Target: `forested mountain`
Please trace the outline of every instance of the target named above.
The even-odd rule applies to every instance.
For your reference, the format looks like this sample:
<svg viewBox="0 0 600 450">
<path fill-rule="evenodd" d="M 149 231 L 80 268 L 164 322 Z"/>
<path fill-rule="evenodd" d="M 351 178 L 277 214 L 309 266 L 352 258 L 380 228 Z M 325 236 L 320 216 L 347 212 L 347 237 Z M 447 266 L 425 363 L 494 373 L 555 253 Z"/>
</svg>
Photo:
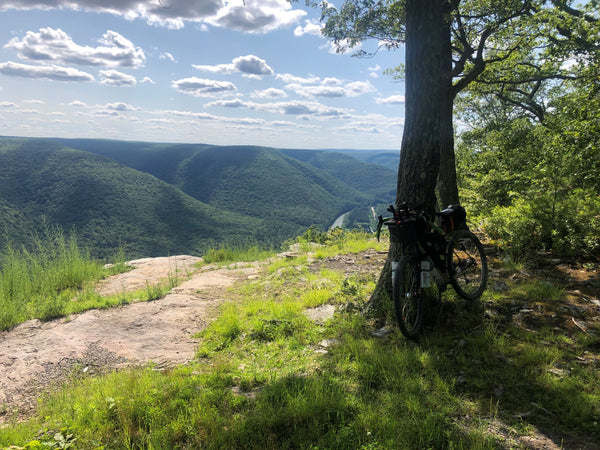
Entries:
<svg viewBox="0 0 600 450">
<path fill-rule="evenodd" d="M 148 256 L 171 254 L 183 252 L 200 253 L 209 246 L 224 241 L 248 241 L 247 229 L 252 229 L 254 239 L 265 241 L 276 231 L 265 221 L 223 211 L 197 201 L 176 188 L 145 173 L 128 168 L 104 157 L 39 141 L 24 140 L 19 142 L 2 140 L 0 146 L 0 192 L 2 220 L 9 238 L 19 243 L 27 242 L 32 233 L 41 230 L 43 221 L 49 225 L 58 225 L 67 230 L 74 228 L 85 245 L 90 247 L 95 255 L 100 257 L 112 255 L 122 245 L 129 255 Z"/>
<path fill-rule="evenodd" d="M 345 149 L 323 149 L 319 151 L 324 151 L 344 154 L 360 161 L 382 166 L 396 173 L 399 165 L 400 150 L 367 150 Z"/>
<path fill-rule="evenodd" d="M 227 147 L 92 140 L 0 138 L 0 213 L 6 238 L 14 243 L 26 243 L 45 223 L 75 230 L 80 239 L 97 257 L 107 257 L 122 245 L 130 257 L 182 253 L 200 254 L 209 247 L 228 243 L 255 242 L 277 247 L 284 239 L 297 235 L 313 223 L 325 229 L 339 214 L 383 200 L 392 189 L 385 184 L 395 176 L 384 168 L 370 165 L 342 155 L 294 152 L 289 153 L 275 149 L 243 146 Z M 364 180 L 360 176 L 361 166 L 364 171 Z"/>
<path fill-rule="evenodd" d="M 307 150 L 280 150 L 272 148 L 248 146 L 212 146 L 201 144 L 164 144 L 88 139 L 53 139 L 62 145 L 102 155 L 135 169 L 149 173 L 166 182 L 175 185 L 198 200 L 220 207 L 259 216 L 281 207 L 293 207 L 295 202 L 313 204 L 324 195 L 343 198 L 347 200 L 341 209 L 350 209 L 354 206 L 364 204 L 366 193 L 369 202 L 387 201 L 394 198 L 396 178 L 396 171 L 333 151 Z M 351 151 L 350 154 L 365 155 L 369 152 Z M 242 199 L 239 195 L 252 197 Z M 392 159 L 399 157 L 392 153 Z M 241 188 L 248 192 L 238 192 Z M 383 154 L 378 152 L 373 157 Z"/>
<path fill-rule="evenodd" d="M 383 170 L 381 166 L 372 163 L 368 163 L 347 155 L 357 152 L 362 154 L 367 152 L 350 151 L 346 154 L 333 151 L 300 150 L 282 150 L 282 152 L 291 157 L 305 162 L 325 172 L 330 176 L 340 180 L 358 190 L 371 196 L 373 202 L 387 202 L 395 197 L 396 179 L 396 172 L 392 170 Z M 393 157 L 399 158 L 399 154 Z"/>
</svg>

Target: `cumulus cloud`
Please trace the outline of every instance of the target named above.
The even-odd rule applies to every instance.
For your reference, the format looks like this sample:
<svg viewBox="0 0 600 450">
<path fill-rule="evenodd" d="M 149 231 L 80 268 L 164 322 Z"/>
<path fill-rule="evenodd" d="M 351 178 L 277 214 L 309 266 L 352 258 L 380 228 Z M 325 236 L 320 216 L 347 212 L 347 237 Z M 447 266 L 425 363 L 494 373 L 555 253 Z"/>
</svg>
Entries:
<svg viewBox="0 0 600 450">
<path fill-rule="evenodd" d="M 214 73 L 229 74 L 235 71 L 233 64 L 220 64 L 218 65 L 192 65 L 192 67 L 198 70 L 205 72 Z"/>
<path fill-rule="evenodd" d="M 137 84 L 137 81 L 135 77 L 115 70 L 103 70 L 99 72 L 101 80 L 101 84 L 112 86 L 132 86 Z"/>
<path fill-rule="evenodd" d="M 323 25 L 316 20 L 313 19 L 304 21 L 304 26 L 297 26 L 294 30 L 294 35 L 299 37 L 305 35 L 312 35 L 321 37 L 322 33 L 321 32 Z"/>
<path fill-rule="evenodd" d="M 195 69 L 207 72 L 216 73 L 229 74 L 235 72 L 240 72 L 247 75 L 261 76 L 268 75 L 274 75 L 273 69 L 267 64 L 265 60 L 253 55 L 248 55 L 235 58 L 230 64 L 208 65 L 192 65 Z"/>
<path fill-rule="evenodd" d="M 151 78 L 146 76 L 147 77 L 143 77 L 139 82 L 142 84 L 156 84 Z"/>
<path fill-rule="evenodd" d="M 299 84 L 286 84 L 286 89 L 290 90 L 301 96 L 306 98 L 321 97 L 330 97 L 328 98 L 343 97 L 347 95 L 343 87 L 335 86 L 330 86 L 326 85 L 316 86 L 312 85 L 310 86 Z"/>
<path fill-rule="evenodd" d="M 277 74 L 275 79 L 280 79 L 286 83 L 309 84 L 313 84 L 319 82 L 320 78 L 315 76 L 301 77 L 285 73 L 287 74 Z"/>
<path fill-rule="evenodd" d="M 376 91 L 375 87 L 368 81 L 359 81 L 343 84 L 342 81 L 335 78 L 327 78 L 314 85 L 296 83 L 290 83 L 285 86 L 288 89 L 305 98 L 324 97 L 334 98 L 337 97 L 356 97 Z"/>
<path fill-rule="evenodd" d="M 269 88 L 264 90 L 256 90 L 251 93 L 249 97 L 256 98 L 283 98 L 287 97 L 287 93 L 280 89 L 273 88 Z"/>
<path fill-rule="evenodd" d="M 273 75 L 274 73 L 273 69 L 265 63 L 266 61 L 253 55 L 247 55 L 238 57 L 233 60 L 233 64 L 236 70 L 243 73 L 255 75 Z"/>
<path fill-rule="evenodd" d="M 90 0 L 7 0 L 2 2 L 0 11 L 15 9 L 45 9 L 58 8 L 109 13 L 119 15 L 129 20 L 142 19 L 153 25 L 164 26 L 175 29 L 184 27 L 185 22 L 197 22 L 210 25 L 229 28 L 249 33 L 265 33 L 282 27 L 286 27 L 298 22 L 307 13 L 295 8 L 286 0 L 200 0 L 118 0 L 102 1 Z"/>
<path fill-rule="evenodd" d="M 0 102 L 0 107 L 5 108 L 14 108 L 18 105 L 12 102 L 11 102 L 3 101 L 5 102 Z"/>
<path fill-rule="evenodd" d="M 145 54 L 139 47 L 135 47 L 133 43 L 114 31 L 108 30 L 99 41 L 102 45 L 97 47 L 81 46 L 75 43 L 68 34 L 61 30 L 62 29 L 42 28 L 37 32 L 29 31 L 22 39 L 15 37 L 8 42 L 4 47 L 16 50 L 19 57 L 25 60 L 57 63 L 109 67 L 126 67 L 137 68 L 142 66 L 145 61 Z"/>
<path fill-rule="evenodd" d="M 104 109 L 116 111 L 136 111 L 140 109 L 140 108 L 133 107 L 133 106 L 123 102 L 113 102 L 115 103 L 110 103 L 103 106 Z"/>
<path fill-rule="evenodd" d="M 370 67 L 368 69 L 370 72 L 370 77 L 375 78 L 379 78 L 379 73 L 377 73 L 381 70 L 381 66 L 378 64 L 374 65 L 376 66 Z"/>
<path fill-rule="evenodd" d="M 75 100 L 70 103 L 69 102 L 69 106 L 81 107 L 85 107 L 87 106 L 86 103 L 83 102 L 78 100 Z"/>
<path fill-rule="evenodd" d="M 348 53 L 352 51 L 359 51 L 362 47 L 362 43 L 351 44 L 349 40 L 342 40 L 338 42 L 329 41 L 319 48 L 325 49 L 332 54 L 344 54 Z"/>
<path fill-rule="evenodd" d="M 179 92 L 195 96 L 210 96 L 222 93 L 231 93 L 236 91 L 237 89 L 233 83 L 221 81 L 205 79 L 201 79 L 196 77 L 190 77 L 184 79 L 173 81 L 171 86 Z"/>
<path fill-rule="evenodd" d="M 286 0 L 247 0 L 244 2 L 240 1 L 236 2 L 226 2 L 225 7 L 220 10 L 216 17 L 206 21 L 212 24 L 249 33 L 266 33 L 282 27 L 287 27 L 296 23 L 307 14 L 304 10 L 293 9 L 291 4 Z"/>
<path fill-rule="evenodd" d="M 205 107 L 216 107 L 239 108 L 243 107 L 248 109 L 267 112 L 284 115 L 313 116 L 327 118 L 338 117 L 344 117 L 350 114 L 351 110 L 347 109 L 330 107 L 317 102 L 297 101 L 261 103 L 252 102 L 248 102 L 237 99 L 235 100 L 219 100 L 206 104 Z"/>
<path fill-rule="evenodd" d="M 27 78 L 44 79 L 59 81 L 69 81 L 73 82 L 92 81 L 96 79 L 90 74 L 73 68 L 69 68 L 53 65 L 46 66 L 28 65 L 9 61 L 5 63 L 0 63 L 0 73 L 10 76 L 15 76 Z"/>
<path fill-rule="evenodd" d="M 393 95 L 388 97 L 382 98 L 377 98 L 375 99 L 376 103 L 381 104 L 404 104 L 405 102 L 405 96 L 403 95 Z"/>
</svg>

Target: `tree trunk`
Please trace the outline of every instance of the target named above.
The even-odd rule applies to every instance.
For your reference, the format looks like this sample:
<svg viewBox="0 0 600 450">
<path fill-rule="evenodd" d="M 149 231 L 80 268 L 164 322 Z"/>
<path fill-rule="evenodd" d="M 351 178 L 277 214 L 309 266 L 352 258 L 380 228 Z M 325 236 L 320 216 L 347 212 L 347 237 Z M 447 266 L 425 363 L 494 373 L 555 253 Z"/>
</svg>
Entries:
<svg viewBox="0 0 600 450">
<path fill-rule="evenodd" d="M 447 17 L 445 13 L 447 0 L 406 0 L 406 84 L 405 123 L 401 149 L 398 175 L 396 204 L 407 203 L 412 206 L 421 208 L 430 214 L 434 213 L 436 202 L 436 186 L 440 167 L 442 143 L 442 132 L 446 133 L 448 119 L 452 128 L 451 107 L 449 119 L 446 97 L 451 96 L 451 81 L 447 83 L 449 72 L 439 70 L 451 63 L 451 51 L 440 30 L 445 26 Z M 400 245 L 390 244 L 388 258 L 374 292 L 367 306 L 367 311 L 380 316 L 385 313 L 382 307 L 384 298 L 389 298 L 391 290 L 391 261 L 398 259 L 401 252 Z"/>
<path fill-rule="evenodd" d="M 449 205 L 459 203 L 457 184 L 454 145 L 453 112 L 454 94 L 452 86 L 452 69 L 451 15 L 450 16 L 452 6 L 449 0 L 445 0 L 443 4 L 444 23 L 440 30 L 440 39 L 443 45 L 442 51 L 445 56 L 440 61 L 441 64 L 440 69 L 443 80 L 442 99 L 440 125 L 441 136 L 440 165 L 439 174 L 437 183 L 438 205 L 442 209 Z"/>
</svg>

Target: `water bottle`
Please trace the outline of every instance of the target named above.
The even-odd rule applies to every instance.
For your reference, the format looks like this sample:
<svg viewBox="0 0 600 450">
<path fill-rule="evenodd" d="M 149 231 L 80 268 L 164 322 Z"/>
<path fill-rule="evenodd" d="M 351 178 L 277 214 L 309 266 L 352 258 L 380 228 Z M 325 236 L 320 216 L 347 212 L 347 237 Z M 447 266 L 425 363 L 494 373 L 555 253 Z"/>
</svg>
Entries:
<svg viewBox="0 0 600 450">
<path fill-rule="evenodd" d="M 421 286 L 422 288 L 426 288 L 430 287 L 431 281 L 431 265 L 429 260 L 422 260 L 421 263 L 421 270 L 420 274 Z"/>
</svg>

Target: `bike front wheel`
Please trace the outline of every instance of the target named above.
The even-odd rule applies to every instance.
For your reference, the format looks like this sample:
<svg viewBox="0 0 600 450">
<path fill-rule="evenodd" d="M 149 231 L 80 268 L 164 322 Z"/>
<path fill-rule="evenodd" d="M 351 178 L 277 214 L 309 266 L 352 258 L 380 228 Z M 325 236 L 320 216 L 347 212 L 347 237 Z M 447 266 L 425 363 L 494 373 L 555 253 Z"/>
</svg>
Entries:
<svg viewBox="0 0 600 450">
<path fill-rule="evenodd" d="M 399 262 L 392 264 L 397 265 L 393 271 L 392 286 L 394 308 L 397 323 L 402 333 L 407 337 L 411 339 L 416 339 L 421 331 L 422 323 L 424 312 L 424 307 L 420 285 L 420 271 L 418 258 L 414 255 L 404 256 Z"/>
<path fill-rule="evenodd" d="M 455 290 L 459 295 L 467 300 L 477 300 L 485 290 L 488 279 L 488 272 L 487 261 L 482 244 L 474 234 L 466 230 L 456 231 L 448 244 L 447 253 L 448 273 L 451 284 Z"/>
</svg>

